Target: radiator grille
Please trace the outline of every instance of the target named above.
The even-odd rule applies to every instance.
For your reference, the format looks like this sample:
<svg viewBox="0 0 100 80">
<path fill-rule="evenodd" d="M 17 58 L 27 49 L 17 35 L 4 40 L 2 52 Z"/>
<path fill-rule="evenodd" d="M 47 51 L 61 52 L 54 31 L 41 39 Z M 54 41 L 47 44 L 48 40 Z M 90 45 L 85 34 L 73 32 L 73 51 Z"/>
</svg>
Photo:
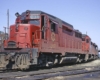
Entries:
<svg viewBox="0 0 100 80">
<path fill-rule="evenodd" d="M 10 48 L 16 47 L 16 42 L 12 41 L 8 42 L 8 47 L 12 47 Z"/>
</svg>

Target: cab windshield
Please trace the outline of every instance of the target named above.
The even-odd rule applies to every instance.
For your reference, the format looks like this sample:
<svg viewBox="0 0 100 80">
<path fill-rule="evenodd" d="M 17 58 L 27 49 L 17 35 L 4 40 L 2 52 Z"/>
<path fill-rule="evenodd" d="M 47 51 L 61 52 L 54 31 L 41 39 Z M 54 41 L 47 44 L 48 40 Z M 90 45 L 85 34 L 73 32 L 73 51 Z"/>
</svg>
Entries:
<svg viewBox="0 0 100 80">
<path fill-rule="evenodd" d="M 37 19 L 35 20 L 24 20 L 20 23 L 25 24 L 30 24 L 39 25 L 40 23 L 41 22 Z"/>
</svg>

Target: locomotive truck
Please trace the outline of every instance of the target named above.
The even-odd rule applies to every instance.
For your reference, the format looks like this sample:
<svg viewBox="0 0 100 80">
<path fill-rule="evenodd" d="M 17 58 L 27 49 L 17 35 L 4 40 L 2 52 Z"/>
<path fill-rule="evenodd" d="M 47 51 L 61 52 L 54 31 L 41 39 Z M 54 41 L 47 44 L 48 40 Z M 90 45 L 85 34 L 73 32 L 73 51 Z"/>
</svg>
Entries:
<svg viewBox="0 0 100 80">
<path fill-rule="evenodd" d="M 3 47 L 1 52 L 0 53 L 0 68 L 3 69 L 19 69 L 23 70 L 24 69 L 28 69 L 30 66 L 35 67 L 33 66 L 41 67 L 45 67 L 43 66 L 49 67 L 58 64 L 68 63 L 73 62 L 77 63 L 78 62 L 87 61 L 92 59 L 96 59 L 98 56 L 98 46 L 94 43 L 92 42 L 90 37 L 86 34 L 82 34 L 79 30 L 74 29 L 74 27 L 70 24 L 54 16 L 49 14 L 42 11 L 37 11 L 27 10 L 21 14 L 20 15 L 17 11 L 16 16 L 15 24 L 11 25 L 10 24 L 10 29 L 9 38 L 4 40 L 3 43 Z"/>
</svg>

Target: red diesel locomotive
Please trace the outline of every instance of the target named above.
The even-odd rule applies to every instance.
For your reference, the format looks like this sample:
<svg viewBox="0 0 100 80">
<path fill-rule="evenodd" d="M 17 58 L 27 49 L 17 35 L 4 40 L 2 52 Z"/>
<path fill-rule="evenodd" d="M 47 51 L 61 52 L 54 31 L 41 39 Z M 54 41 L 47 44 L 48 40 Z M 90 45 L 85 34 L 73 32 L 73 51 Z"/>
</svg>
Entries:
<svg viewBox="0 0 100 80">
<path fill-rule="evenodd" d="M 86 34 L 82 34 L 79 30 L 75 30 L 71 24 L 67 23 L 60 19 L 56 17 L 41 11 L 32 11 L 28 10 L 24 12 L 20 15 L 19 13 L 14 14 L 17 16 L 15 23 L 15 24 L 10 26 L 10 31 L 9 38 L 5 40 L 4 41 L 2 52 L 0 52 L 0 68 L 7 69 L 27 69 L 31 66 L 35 66 L 42 67 L 46 66 L 48 67 L 53 65 L 66 63 L 75 62 L 80 62 L 98 58 L 98 47 L 95 43 L 91 42 L 91 38 Z"/>
</svg>

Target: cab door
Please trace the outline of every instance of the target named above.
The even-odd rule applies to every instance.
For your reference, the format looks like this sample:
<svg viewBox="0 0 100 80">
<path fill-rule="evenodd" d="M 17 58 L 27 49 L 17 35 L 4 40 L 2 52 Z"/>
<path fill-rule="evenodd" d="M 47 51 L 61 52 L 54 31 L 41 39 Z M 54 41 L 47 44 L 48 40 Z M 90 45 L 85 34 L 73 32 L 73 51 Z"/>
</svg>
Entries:
<svg viewBox="0 0 100 80">
<path fill-rule="evenodd" d="M 58 42 L 58 23 L 52 20 L 49 20 L 49 24 L 50 32 L 49 34 L 50 38 L 49 36 L 50 43 L 50 47 L 51 49 L 55 49 L 56 48 L 57 50 Z"/>
<path fill-rule="evenodd" d="M 47 22 L 48 24 L 48 19 L 46 15 L 41 15 L 41 29 L 42 33 L 41 34 L 41 38 L 46 40 L 47 38 L 47 34 L 46 36 L 47 33 L 47 29 L 48 25 Z"/>
<path fill-rule="evenodd" d="M 45 52 L 48 48 L 48 19 L 47 15 L 43 14 L 41 16 L 41 49 Z"/>
</svg>

